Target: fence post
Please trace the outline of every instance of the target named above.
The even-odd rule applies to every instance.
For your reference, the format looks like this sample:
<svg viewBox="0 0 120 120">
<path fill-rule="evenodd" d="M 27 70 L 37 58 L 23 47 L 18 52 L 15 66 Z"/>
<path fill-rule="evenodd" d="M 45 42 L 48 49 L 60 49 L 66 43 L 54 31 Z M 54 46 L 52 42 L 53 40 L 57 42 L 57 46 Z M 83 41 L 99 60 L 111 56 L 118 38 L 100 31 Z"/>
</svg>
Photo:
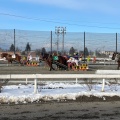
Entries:
<svg viewBox="0 0 120 120">
<path fill-rule="evenodd" d="M 102 92 L 104 92 L 105 83 L 105 79 L 103 79 L 102 88 Z"/>
<path fill-rule="evenodd" d="M 36 95 L 37 91 L 37 76 L 34 80 L 34 92 Z"/>
<path fill-rule="evenodd" d="M 26 86 L 28 83 L 28 79 L 26 77 Z"/>
<path fill-rule="evenodd" d="M 51 32 L 51 55 L 52 53 L 52 30 Z"/>
<path fill-rule="evenodd" d="M 105 57 L 104 59 L 104 67 L 105 65 Z"/>
<path fill-rule="evenodd" d="M 84 33 L 84 64 L 85 62 L 85 31 Z"/>
<path fill-rule="evenodd" d="M 76 77 L 76 85 L 78 83 L 78 79 Z"/>
<path fill-rule="evenodd" d="M 116 34 L 116 54 L 117 52 L 117 32 Z"/>
<path fill-rule="evenodd" d="M 15 28 L 14 30 L 14 55 L 16 50 L 15 39 Z"/>
</svg>

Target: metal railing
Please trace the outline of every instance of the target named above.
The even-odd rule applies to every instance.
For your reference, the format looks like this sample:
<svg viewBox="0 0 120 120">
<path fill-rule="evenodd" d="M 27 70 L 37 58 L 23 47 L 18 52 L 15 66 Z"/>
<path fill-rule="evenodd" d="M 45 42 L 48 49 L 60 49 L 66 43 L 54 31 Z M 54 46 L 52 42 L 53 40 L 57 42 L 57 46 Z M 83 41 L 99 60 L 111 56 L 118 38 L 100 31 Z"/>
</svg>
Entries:
<svg viewBox="0 0 120 120">
<path fill-rule="evenodd" d="M 102 90 L 100 91 L 104 91 L 105 83 L 105 79 L 113 79 L 120 78 L 120 73 L 119 75 L 120 71 L 118 70 L 114 70 L 114 72 L 111 71 L 113 70 L 107 70 L 107 72 L 103 74 L 103 71 L 100 72 L 102 73 L 99 72 L 95 74 L 14 74 L 0 75 L 0 79 L 6 79 L 13 80 L 13 79 L 17 80 L 22 79 L 26 79 L 26 81 L 29 79 L 34 79 L 34 93 L 37 93 L 37 79 L 51 79 L 49 78 L 56 79 L 60 79 L 58 80 L 63 79 L 76 79 L 76 83 L 77 81 L 77 79 L 87 79 L 85 80 L 90 79 L 101 79 L 102 83 Z M 112 74 L 107 74 L 109 73 L 114 73 Z M 111 72 L 108 72 L 109 71 Z"/>
</svg>

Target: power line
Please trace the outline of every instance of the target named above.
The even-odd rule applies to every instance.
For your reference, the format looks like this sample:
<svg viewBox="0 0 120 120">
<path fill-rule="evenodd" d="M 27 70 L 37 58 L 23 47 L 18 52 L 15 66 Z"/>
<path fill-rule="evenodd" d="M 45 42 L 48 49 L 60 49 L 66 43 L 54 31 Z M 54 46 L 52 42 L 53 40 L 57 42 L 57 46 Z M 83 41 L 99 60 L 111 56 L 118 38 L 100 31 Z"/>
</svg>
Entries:
<svg viewBox="0 0 120 120">
<path fill-rule="evenodd" d="M 81 24 L 71 23 L 66 22 L 62 22 L 51 20 L 47 20 L 38 18 L 28 17 L 15 15 L 6 13 L 0 13 L 0 15 L 9 16 L 19 18 L 33 20 L 47 22 L 56 23 L 69 25 L 78 26 L 86 27 L 90 27 L 94 28 L 92 27 L 97 28 L 111 29 L 120 29 L 120 28 L 116 27 L 107 27 L 99 26 L 91 25 L 87 25 L 83 24 L 85 25 Z"/>
<path fill-rule="evenodd" d="M 39 20 L 48 21 L 48 20 L 45 20 L 49 18 L 44 18 L 44 19 L 42 18 L 37 18 L 29 17 L 21 16 L 10 14 L 4 13 L 0 13 L 2 15 L 10 16 L 23 18 L 24 19 L 28 19 Z M 117 23 L 112 23 L 114 22 L 110 23 L 105 23 L 101 22 L 103 23 L 99 22 L 93 22 L 84 20 L 84 21 L 71 20 L 67 20 L 59 19 L 61 21 L 70 22 L 79 22 L 92 23 L 97 24 L 95 23 L 99 24 L 97 23 L 102 24 L 116 24 L 117 26 Z M 59 20 L 57 19 L 50 19 L 49 21 L 52 21 L 50 22 L 54 21 L 54 22 Z M 61 22 L 61 23 L 62 23 L 63 22 Z"/>
</svg>

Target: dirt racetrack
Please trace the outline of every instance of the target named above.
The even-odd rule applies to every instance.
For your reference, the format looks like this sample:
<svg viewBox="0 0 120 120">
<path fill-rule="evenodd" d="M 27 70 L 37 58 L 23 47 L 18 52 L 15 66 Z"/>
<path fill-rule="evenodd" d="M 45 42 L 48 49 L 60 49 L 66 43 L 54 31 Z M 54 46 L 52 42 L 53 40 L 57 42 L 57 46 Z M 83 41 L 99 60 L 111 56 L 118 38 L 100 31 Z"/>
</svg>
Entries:
<svg viewBox="0 0 120 120">
<path fill-rule="evenodd" d="M 116 102 L 112 101 L 114 102 L 64 102 L 58 103 L 54 102 L 50 103 L 30 104 L 24 105 L 0 105 L 0 120 L 119 120 L 120 116 L 120 102 Z"/>
<path fill-rule="evenodd" d="M 98 64 L 91 64 L 89 65 L 89 69 L 86 71 L 78 70 L 80 71 L 66 70 L 55 70 L 49 71 L 49 68 L 48 67 L 44 67 L 44 65 L 38 66 L 37 67 L 33 66 L 23 66 L 15 65 L 17 64 L 7 66 L 7 64 L 0 64 L 0 74 L 94 74 L 96 70 L 100 69 L 105 70 L 115 70 L 117 69 L 117 65 L 115 64 L 110 65 L 108 64 L 109 65 L 100 64 L 102 65 Z"/>
</svg>

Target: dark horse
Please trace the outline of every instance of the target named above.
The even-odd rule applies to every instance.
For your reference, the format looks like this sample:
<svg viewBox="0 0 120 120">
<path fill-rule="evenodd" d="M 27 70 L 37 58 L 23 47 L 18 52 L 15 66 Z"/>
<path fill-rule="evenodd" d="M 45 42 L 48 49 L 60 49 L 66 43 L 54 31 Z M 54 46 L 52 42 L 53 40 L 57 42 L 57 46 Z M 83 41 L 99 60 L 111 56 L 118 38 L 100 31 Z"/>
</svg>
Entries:
<svg viewBox="0 0 120 120">
<path fill-rule="evenodd" d="M 7 58 L 5 59 L 9 61 L 7 62 L 12 64 L 13 61 L 17 62 L 21 64 L 21 56 L 20 56 L 17 54 L 14 55 L 16 56 L 12 56 L 11 54 L 6 53 L 2 53 L 1 56 L 1 58 Z"/>
<path fill-rule="evenodd" d="M 55 69 L 53 67 L 52 65 L 53 63 L 52 55 L 45 53 L 43 54 L 41 54 L 40 57 L 40 61 L 45 61 L 49 67 L 49 69 L 50 71 Z"/>
<path fill-rule="evenodd" d="M 58 65 L 58 64 L 62 64 L 62 65 L 67 66 L 67 58 L 63 56 L 58 56 L 58 60 L 56 60 L 56 62 L 53 60 L 53 56 L 51 54 L 47 54 L 47 53 L 43 54 L 40 55 L 41 60 L 44 60 L 48 65 L 50 67 L 50 72 L 51 70 L 55 70 L 52 65 L 53 63 L 57 64 L 57 66 L 60 66 L 60 65 Z M 57 64 L 57 63 L 59 63 Z"/>
<path fill-rule="evenodd" d="M 116 60 L 114 61 L 118 63 L 118 65 L 117 69 L 119 70 L 120 64 L 120 53 L 118 53 L 114 52 L 112 56 L 112 60 Z"/>
</svg>

